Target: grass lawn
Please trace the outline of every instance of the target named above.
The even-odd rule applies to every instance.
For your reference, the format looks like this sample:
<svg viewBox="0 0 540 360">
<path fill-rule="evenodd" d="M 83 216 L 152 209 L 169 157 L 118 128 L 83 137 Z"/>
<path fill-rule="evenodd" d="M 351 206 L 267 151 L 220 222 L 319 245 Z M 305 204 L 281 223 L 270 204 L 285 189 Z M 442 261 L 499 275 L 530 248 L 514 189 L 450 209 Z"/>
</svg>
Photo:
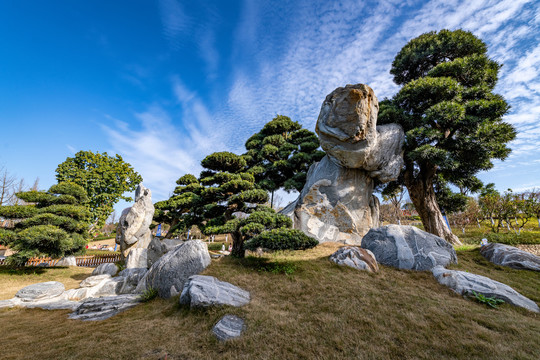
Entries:
<svg viewBox="0 0 540 360">
<path fill-rule="evenodd" d="M 378 274 L 372 274 L 338 266 L 329 262 L 326 258 L 337 249 L 338 244 L 322 244 L 314 249 L 296 252 L 280 252 L 261 258 L 234 259 L 227 257 L 215 261 L 203 272 L 251 291 L 252 303 L 242 308 L 214 308 L 206 310 L 193 310 L 177 305 L 178 298 L 153 300 L 105 321 L 83 322 L 66 319 L 69 311 L 47 311 L 36 309 L 12 309 L 0 311 L 0 326 L 2 330 L 1 359 L 36 358 L 51 359 L 324 359 L 538 359 L 540 352 L 540 315 L 505 304 L 496 309 L 463 298 L 435 281 L 430 272 L 403 271 L 383 266 Z M 453 268 L 484 275 L 505 283 L 540 304 L 540 274 L 495 266 L 483 259 L 475 248 L 468 247 L 458 251 L 459 264 Z M 212 326 L 226 313 L 239 315 L 246 320 L 247 330 L 241 338 L 223 343 L 217 342 L 211 332 Z M 57 271 L 59 281 L 69 281 L 84 274 L 69 274 L 63 269 L 45 269 L 44 273 L 36 275 L 31 282 L 45 281 Z M 0 280 L 2 286 L 10 279 L 25 278 L 22 273 L 8 277 L 2 273 Z"/>
</svg>

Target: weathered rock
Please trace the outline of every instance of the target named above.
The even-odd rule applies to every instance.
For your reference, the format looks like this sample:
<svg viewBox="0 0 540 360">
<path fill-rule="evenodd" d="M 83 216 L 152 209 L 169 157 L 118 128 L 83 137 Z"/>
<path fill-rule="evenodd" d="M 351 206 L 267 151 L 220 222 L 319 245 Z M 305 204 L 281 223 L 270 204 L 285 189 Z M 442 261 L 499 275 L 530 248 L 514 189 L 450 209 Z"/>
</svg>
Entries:
<svg viewBox="0 0 540 360">
<path fill-rule="evenodd" d="M 194 275 L 189 278 L 184 287 L 180 297 L 180 304 L 190 305 L 190 307 L 203 307 L 227 305 L 237 307 L 244 306 L 250 302 L 250 296 L 249 292 L 227 282 L 223 282 L 212 276 Z"/>
<path fill-rule="evenodd" d="M 221 341 L 225 341 L 231 339 L 239 337 L 245 329 L 245 325 L 244 320 L 234 315 L 225 315 L 215 325 L 212 330 L 217 339 Z"/>
<path fill-rule="evenodd" d="M 446 266 L 452 263 L 457 263 L 457 256 L 455 250 L 448 242 L 441 238 L 412 226 L 390 225 L 371 229 L 362 240 L 362 248 L 370 250 L 374 254 L 377 261 L 382 264 L 395 267 L 402 269 L 422 270 L 430 270 L 434 267 L 439 265 Z"/>
<path fill-rule="evenodd" d="M 473 291 L 480 294 L 502 300 L 513 305 L 525 308 L 534 312 L 540 312 L 538 305 L 534 302 L 517 292 L 509 286 L 483 276 L 477 275 L 462 271 L 448 270 L 441 266 L 436 266 L 431 270 L 438 282 L 450 288 L 457 293 L 464 296 L 469 295 L 473 295 Z"/>
<path fill-rule="evenodd" d="M 103 320 L 111 317 L 119 313 L 135 306 L 140 302 L 140 296 L 131 294 L 127 295 L 112 296 L 97 298 L 90 298 L 85 300 L 78 306 L 74 312 L 69 315 L 69 319 L 75 319 L 88 321 Z"/>
<path fill-rule="evenodd" d="M 147 258 L 147 267 L 149 268 L 161 257 L 166 253 L 172 250 L 177 246 L 183 243 L 183 240 L 165 239 L 161 240 L 155 236 L 150 243 L 148 247 Z"/>
<path fill-rule="evenodd" d="M 92 287 L 81 287 L 81 288 L 66 290 L 64 293 L 65 297 L 66 295 L 67 300 L 75 301 L 79 301 L 93 296 L 96 290 Z"/>
<path fill-rule="evenodd" d="M 536 271 L 540 271 L 540 257 L 530 253 L 511 246 L 495 243 L 491 243 L 481 248 L 480 252 L 486 259 L 495 264 L 509 267 L 517 269 L 524 269 Z"/>
<path fill-rule="evenodd" d="M 19 299 L 24 302 L 40 301 L 49 299 L 54 298 L 60 296 L 64 292 L 65 288 L 63 284 L 59 282 L 55 281 L 48 281 L 50 282 L 45 282 L 33 284 L 25 287 L 21 289 L 16 293 L 15 297 Z"/>
<path fill-rule="evenodd" d="M 133 248 L 135 249 L 131 249 L 131 250 L 127 256 L 126 261 L 126 268 L 130 269 L 133 268 L 140 268 L 147 267 L 147 252 L 148 250 L 144 248 Z"/>
<path fill-rule="evenodd" d="M 124 277 L 115 277 L 110 279 L 106 280 L 94 287 L 95 291 L 92 297 L 99 297 L 108 296 L 119 295 L 124 282 Z"/>
<path fill-rule="evenodd" d="M 371 227 L 379 227 L 379 200 L 373 195 L 374 179 L 380 182 L 386 182 L 397 179 L 403 164 L 402 149 L 405 134 L 398 124 L 376 126 L 378 107 L 378 102 L 371 88 L 362 84 L 340 87 L 329 94 L 323 103 L 316 127 L 321 145 L 327 154 L 320 162 L 312 165 L 308 171 L 306 183 L 297 200 L 285 208 L 282 213 L 291 217 L 294 227 L 317 239 L 320 243 L 330 241 L 361 245 L 361 240 Z"/>
<path fill-rule="evenodd" d="M 360 270 L 365 270 L 371 272 L 378 272 L 379 268 L 377 262 L 373 253 L 369 250 L 351 246 L 342 247 L 330 256 L 329 260 L 339 265 L 348 266 Z"/>
<path fill-rule="evenodd" d="M 25 303 L 23 307 L 30 308 L 40 308 L 46 310 L 74 310 L 81 304 L 77 301 L 73 301 L 63 298 L 57 299 L 53 299 L 45 301 L 41 301 Z"/>
<path fill-rule="evenodd" d="M 139 282 L 149 269 L 143 268 L 131 268 L 123 270 L 119 273 L 119 277 L 122 277 L 124 280 L 122 285 L 119 291 L 119 294 L 129 294 L 134 292 Z"/>
<path fill-rule="evenodd" d="M 74 256 L 67 256 L 69 257 L 65 257 L 59 260 L 59 261 L 54 265 L 59 267 L 62 266 L 77 266 L 76 259 L 76 257 Z"/>
<path fill-rule="evenodd" d="M 81 288 L 92 287 L 93 287 L 99 284 L 105 280 L 107 280 L 111 279 L 111 275 L 107 274 L 103 274 L 101 275 L 97 275 L 91 276 L 83 280 L 79 285 Z"/>
<path fill-rule="evenodd" d="M 167 298 L 177 295 L 182 291 L 184 284 L 190 276 L 198 274 L 202 271 L 209 265 L 211 261 L 206 244 L 199 240 L 187 241 L 161 257 L 148 271 L 140 281 L 135 291 L 141 293 L 147 289 L 153 288 L 157 290 L 160 297 Z"/>
<path fill-rule="evenodd" d="M 107 274 L 111 276 L 117 275 L 118 271 L 118 267 L 113 263 L 103 263 L 98 266 L 93 270 L 92 275 L 100 275 Z"/>
<path fill-rule="evenodd" d="M 15 303 L 16 302 L 12 300 L 14 299 L 10 299 L 6 300 L 0 300 L 0 309 L 5 308 L 10 308 L 16 306 Z"/>
<path fill-rule="evenodd" d="M 137 189 L 135 195 L 135 203 L 132 207 L 124 209 L 119 220 L 116 238 L 116 242 L 120 247 L 123 257 L 127 256 L 131 248 L 147 248 L 151 240 L 151 232 L 149 228 L 152 221 L 153 215 L 155 210 L 151 199 L 151 191 L 140 184 Z"/>
</svg>

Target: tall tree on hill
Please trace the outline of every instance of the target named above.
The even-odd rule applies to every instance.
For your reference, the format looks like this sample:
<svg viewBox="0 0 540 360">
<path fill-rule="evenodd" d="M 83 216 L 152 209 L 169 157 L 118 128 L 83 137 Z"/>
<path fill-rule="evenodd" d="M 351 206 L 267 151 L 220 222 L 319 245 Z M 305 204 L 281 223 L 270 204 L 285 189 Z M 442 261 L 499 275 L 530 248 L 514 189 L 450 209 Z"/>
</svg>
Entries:
<svg viewBox="0 0 540 360">
<path fill-rule="evenodd" d="M 306 175 L 311 164 L 320 160 L 324 156 L 324 152 L 319 149 L 319 142 L 317 137 L 313 132 L 302 128 L 298 122 L 293 122 L 288 116 L 277 115 L 274 119 L 267 123 L 260 131 L 249 138 L 245 145 L 247 153 L 243 155 L 249 168 L 248 172 L 254 175 L 256 184 L 261 188 L 271 193 L 271 207 L 273 207 L 274 192 L 281 188 L 287 191 L 296 190 L 301 192 L 306 180 Z"/>
<path fill-rule="evenodd" d="M 126 192 L 130 192 L 135 190 L 138 184 L 142 182 L 142 177 L 134 170 L 130 164 L 124 161 L 120 155 L 116 155 L 115 157 L 109 156 L 106 152 L 102 153 L 89 151 L 80 151 L 72 158 L 67 158 L 63 163 L 59 164 L 56 170 L 56 178 L 58 182 L 69 181 L 77 184 L 83 187 L 87 193 L 89 200 L 86 205 L 91 212 L 92 220 L 92 228 L 101 228 L 113 210 L 114 205 L 121 199 L 128 201 L 133 201 L 131 197 L 122 195 Z"/>
<path fill-rule="evenodd" d="M 401 124 L 406 132 L 405 151 L 405 167 L 398 181 L 405 185 L 427 231 L 444 238 L 451 243 L 459 243 L 459 239 L 446 227 L 438 202 L 434 183 L 453 184 L 461 188 L 471 185 L 478 187 L 480 181 L 474 176 L 479 172 L 493 167 L 492 159 L 504 160 L 512 150 L 505 145 L 516 137 L 516 132 L 512 126 L 501 119 L 510 108 L 502 96 L 493 93 L 501 65 L 487 57 L 487 45 L 470 32 L 442 30 L 421 35 L 404 46 L 393 61 L 391 72 L 395 83 L 403 86 L 392 99 L 381 102 L 379 120 L 381 124 L 395 122 Z"/>
<path fill-rule="evenodd" d="M 14 226 L 6 229 L 0 228 L 0 244 L 5 245 L 14 250 L 15 254 L 9 257 L 9 262 L 16 265 L 23 265 L 30 257 L 43 256 L 49 256 L 56 258 L 76 253 L 82 250 L 86 244 L 90 214 L 85 205 L 88 200 L 85 190 L 80 186 L 73 183 L 63 182 L 52 186 L 48 191 L 29 191 L 16 193 L 17 197 L 24 201 L 27 205 L 18 205 L 0 206 L 0 216 L 13 220 Z"/>
</svg>

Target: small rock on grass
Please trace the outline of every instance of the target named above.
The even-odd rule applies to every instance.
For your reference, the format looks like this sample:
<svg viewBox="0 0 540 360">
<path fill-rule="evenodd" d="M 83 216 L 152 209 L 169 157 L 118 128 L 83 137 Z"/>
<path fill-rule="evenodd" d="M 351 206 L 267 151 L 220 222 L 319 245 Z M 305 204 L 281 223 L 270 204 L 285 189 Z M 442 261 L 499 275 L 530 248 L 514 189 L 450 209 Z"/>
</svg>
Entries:
<svg viewBox="0 0 540 360">
<path fill-rule="evenodd" d="M 231 339 L 239 337 L 245 329 L 245 323 L 243 319 L 237 316 L 228 314 L 222 317 L 215 325 L 212 330 L 217 339 L 221 341 L 225 341 Z"/>
</svg>

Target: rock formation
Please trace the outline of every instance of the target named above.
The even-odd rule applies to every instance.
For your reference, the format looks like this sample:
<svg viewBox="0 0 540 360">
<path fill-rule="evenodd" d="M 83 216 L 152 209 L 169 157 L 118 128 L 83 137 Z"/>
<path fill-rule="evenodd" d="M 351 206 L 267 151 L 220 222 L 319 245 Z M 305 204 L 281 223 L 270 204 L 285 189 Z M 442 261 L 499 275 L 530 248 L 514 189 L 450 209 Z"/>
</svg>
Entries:
<svg viewBox="0 0 540 360">
<path fill-rule="evenodd" d="M 234 285 L 227 282 L 221 281 L 214 277 L 201 275 L 195 275 L 190 277 L 185 284 L 180 297 L 180 304 L 190 305 L 190 307 L 199 307 L 220 306 L 225 305 L 239 307 L 246 305 L 250 302 L 250 293 Z"/>
<path fill-rule="evenodd" d="M 152 221 L 153 215 L 155 210 L 151 199 L 151 191 L 140 184 L 136 190 L 135 195 L 135 203 L 132 207 L 124 209 L 119 220 L 116 238 L 116 242 L 120 247 L 122 255 L 125 259 L 132 248 L 139 248 L 146 249 L 151 241 L 151 232 L 149 228 Z"/>
<path fill-rule="evenodd" d="M 481 247 L 480 253 L 489 261 L 498 265 L 506 266 L 517 269 L 523 269 L 536 271 L 540 271 L 540 257 L 533 254 L 511 246 L 495 243 L 494 243 Z"/>
<path fill-rule="evenodd" d="M 328 95 L 322 105 L 316 128 L 322 148 L 328 153 L 321 161 L 312 165 L 308 171 L 306 183 L 298 199 L 281 211 L 292 218 L 294 227 L 315 238 L 320 242 L 335 241 L 350 244 L 360 244 L 363 236 L 373 227 L 379 226 L 379 200 L 373 195 L 374 181 L 387 182 L 396 179 L 403 165 L 402 150 L 404 135 L 402 128 L 396 124 L 377 126 L 378 101 L 372 89 L 363 83 L 339 88 Z"/>
<path fill-rule="evenodd" d="M 374 254 L 377 261 L 381 264 L 402 269 L 417 270 L 421 271 L 430 270 L 434 267 L 439 265 L 446 266 L 453 263 L 457 263 L 457 255 L 452 245 L 442 238 L 419 229 L 413 226 L 389 225 L 372 229 L 364 236 L 361 247 L 369 250 Z"/>
<path fill-rule="evenodd" d="M 370 272 L 378 272 L 379 268 L 376 259 L 374 255 L 371 251 L 353 246 L 346 246 L 341 248 L 334 253 L 329 257 L 329 260 L 339 265 L 344 266 L 348 266 L 354 268 L 358 270 L 364 270 Z"/>
</svg>

